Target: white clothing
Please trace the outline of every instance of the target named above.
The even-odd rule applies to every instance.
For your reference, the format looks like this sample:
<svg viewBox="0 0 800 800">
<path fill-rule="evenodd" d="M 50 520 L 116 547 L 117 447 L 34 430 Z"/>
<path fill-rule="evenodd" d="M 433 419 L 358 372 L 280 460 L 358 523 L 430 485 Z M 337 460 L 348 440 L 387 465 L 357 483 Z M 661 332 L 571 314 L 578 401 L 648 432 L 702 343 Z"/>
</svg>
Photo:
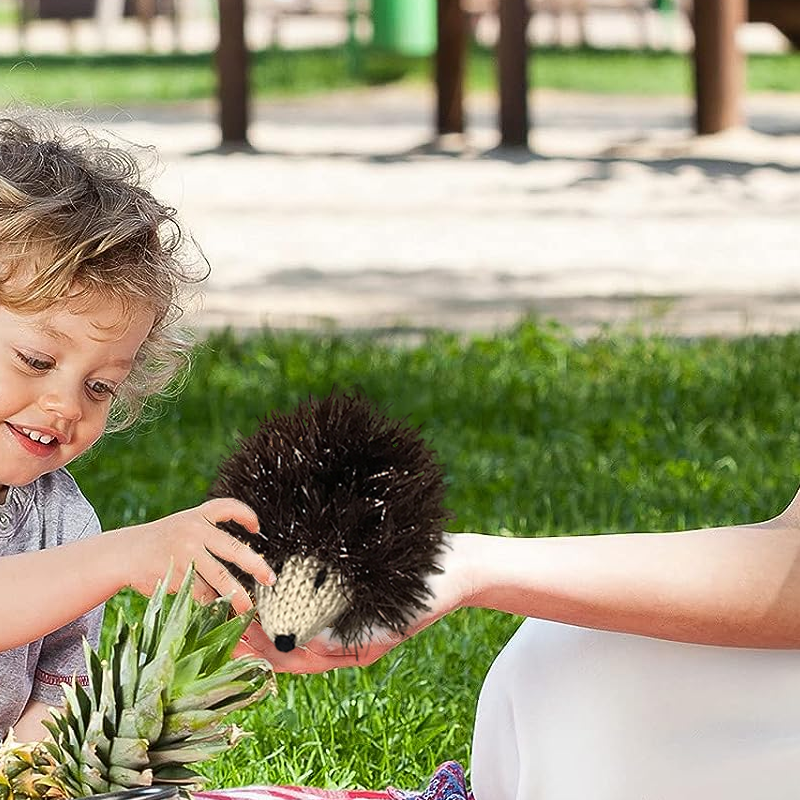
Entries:
<svg viewBox="0 0 800 800">
<path fill-rule="evenodd" d="M 472 782 L 476 800 L 755 800 L 796 800 L 800 795 L 800 650 L 788 651 L 715 647 L 671 642 L 639 636 L 594 630 L 528 618 L 499 655 L 488 674 L 479 698 L 472 754 Z"/>
</svg>

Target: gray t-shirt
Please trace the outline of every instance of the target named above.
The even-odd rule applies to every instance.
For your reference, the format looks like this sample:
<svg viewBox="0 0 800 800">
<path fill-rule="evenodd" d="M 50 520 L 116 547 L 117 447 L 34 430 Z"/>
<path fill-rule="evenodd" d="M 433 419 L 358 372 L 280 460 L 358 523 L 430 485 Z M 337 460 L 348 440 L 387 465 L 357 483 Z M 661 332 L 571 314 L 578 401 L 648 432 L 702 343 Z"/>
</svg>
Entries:
<svg viewBox="0 0 800 800">
<path fill-rule="evenodd" d="M 73 622 L 32 643 L 0 653 L 0 737 L 4 737 L 9 727 L 15 724 L 30 699 L 58 706 L 62 701 L 61 682 L 70 682 L 74 673 L 80 683 L 86 683 L 82 641 L 85 636 L 93 646 L 97 646 L 104 608 L 100 605 Z M 21 487 L 9 487 L 5 503 L 0 505 L 0 557 L 49 548 L 76 541 L 100 533 L 100 524 L 94 509 L 80 491 L 71 475 L 65 469 L 44 475 L 32 483 Z M 87 580 L 91 579 L 87 568 Z"/>
</svg>

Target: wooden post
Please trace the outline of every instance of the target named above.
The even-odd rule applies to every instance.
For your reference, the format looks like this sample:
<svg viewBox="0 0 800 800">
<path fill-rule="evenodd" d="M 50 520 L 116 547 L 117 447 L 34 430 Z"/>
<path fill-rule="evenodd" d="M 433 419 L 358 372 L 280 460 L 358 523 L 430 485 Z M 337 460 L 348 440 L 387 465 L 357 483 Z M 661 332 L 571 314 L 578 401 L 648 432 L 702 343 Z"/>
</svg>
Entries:
<svg viewBox="0 0 800 800">
<path fill-rule="evenodd" d="M 248 147 L 247 133 L 249 117 L 248 76 L 248 55 L 245 38 L 245 0 L 218 0 L 219 20 L 219 40 L 217 56 L 218 93 L 222 146 Z"/>
<path fill-rule="evenodd" d="M 736 43 L 736 34 L 738 27 L 746 18 L 746 0 L 695 0 L 693 6 L 692 21 L 695 39 L 693 57 L 694 61 L 696 110 L 695 125 L 697 134 L 712 134 L 740 124 L 742 120 L 740 101 L 744 88 L 745 63 L 743 55 Z"/>
<path fill-rule="evenodd" d="M 796 49 L 800 49 L 800 4 L 792 0 L 750 0 L 747 4 L 749 22 L 767 22 L 775 25 L 790 41 Z"/>
<path fill-rule="evenodd" d="M 153 50 L 153 24 L 156 13 L 156 0 L 136 0 L 135 5 L 135 12 L 144 32 L 145 36 L 147 52 L 151 53 Z"/>
<path fill-rule="evenodd" d="M 527 93 L 528 95 L 527 60 L 528 53 L 527 32 L 529 17 L 526 0 L 499 0 L 499 35 L 497 50 L 500 103 L 499 122 L 502 146 L 527 147 L 529 127 Z"/>
<path fill-rule="evenodd" d="M 455 133 L 463 133 L 465 129 L 463 100 L 464 94 L 464 79 L 466 64 L 468 32 L 467 17 L 460 4 L 460 0 L 437 0 L 437 48 L 435 58 L 435 76 L 437 95 L 436 129 L 438 136 Z"/>
</svg>

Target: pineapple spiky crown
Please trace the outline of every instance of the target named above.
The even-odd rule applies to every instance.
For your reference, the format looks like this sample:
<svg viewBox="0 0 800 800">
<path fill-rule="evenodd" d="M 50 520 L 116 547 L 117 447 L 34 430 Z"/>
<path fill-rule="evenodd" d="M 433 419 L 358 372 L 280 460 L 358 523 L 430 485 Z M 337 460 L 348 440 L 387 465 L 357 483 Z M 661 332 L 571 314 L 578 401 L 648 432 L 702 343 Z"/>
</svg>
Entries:
<svg viewBox="0 0 800 800">
<path fill-rule="evenodd" d="M 258 551 L 280 576 L 271 589 L 261 589 L 242 576 L 247 585 L 257 590 L 259 615 L 267 633 L 274 637 L 275 632 L 266 621 L 268 598 L 281 603 L 281 569 L 288 564 L 294 571 L 311 571 L 309 595 L 319 592 L 327 576 L 334 575 L 341 595 L 334 620 L 323 619 L 344 643 L 358 642 L 376 626 L 402 633 L 418 611 L 426 609 L 428 575 L 439 570 L 444 524 L 451 516 L 442 506 L 445 494 L 444 473 L 418 430 L 403 420 L 389 418 L 360 394 L 335 391 L 322 400 L 311 398 L 288 414 L 273 412 L 252 436 L 239 439 L 231 456 L 222 463 L 209 496 L 232 496 L 248 504 L 259 517 L 261 536 L 254 537 L 232 522 L 226 529 Z M 320 625 L 303 627 L 312 636 Z M 293 585 L 292 596 L 304 596 Z M 303 616 L 307 609 L 296 609 L 296 615 Z"/>
<path fill-rule="evenodd" d="M 268 662 L 254 657 L 230 658 L 253 613 L 231 618 L 230 598 L 221 598 L 204 607 L 192 600 L 193 570 L 189 570 L 175 598 L 166 595 L 166 581 L 159 585 L 149 601 L 141 621 L 131 622 L 121 615 L 104 659 L 85 642 L 84 647 L 89 682 L 86 689 L 76 682 L 64 686 L 64 709 L 51 711 L 52 721 L 45 722 L 53 741 L 21 745 L 13 740 L 13 732 L 0 748 L 0 800 L 20 800 L 24 798 L 75 798 L 136 787 L 170 784 L 188 788 L 202 782 L 190 765 L 215 756 L 233 747 L 244 733 L 234 725 L 223 725 L 224 718 L 234 710 L 250 705 L 275 689 Z"/>
</svg>

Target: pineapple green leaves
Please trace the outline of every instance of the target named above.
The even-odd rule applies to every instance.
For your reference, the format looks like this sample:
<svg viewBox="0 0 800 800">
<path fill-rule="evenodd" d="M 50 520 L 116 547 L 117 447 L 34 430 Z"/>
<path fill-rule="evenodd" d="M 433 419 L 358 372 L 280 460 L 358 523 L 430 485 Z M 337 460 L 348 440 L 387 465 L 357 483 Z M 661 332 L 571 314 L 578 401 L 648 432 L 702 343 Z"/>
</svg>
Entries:
<svg viewBox="0 0 800 800">
<path fill-rule="evenodd" d="M 13 741 L 11 734 L 0 748 L 0 800 L 49 797 L 60 798 L 80 797 L 139 786 L 168 783 L 188 787 L 202 782 L 190 766 L 227 751 L 245 735 L 237 726 L 223 723 L 231 711 L 250 705 L 276 689 L 268 662 L 254 657 L 231 658 L 233 649 L 252 618 L 252 613 L 229 618 L 232 604 L 224 597 L 204 606 L 192 601 L 193 571 L 189 571 L 175 597 L 166 594 L 166 581 L 157 587 L 140 622 L 131 623 L 121 614 L 105 659 L 85 644 L 88 686 L 64 685 L 64 708 L 52 711 L 52 720 L 45 723 L 53 740 L 27 746 Z"/>
</svg>

